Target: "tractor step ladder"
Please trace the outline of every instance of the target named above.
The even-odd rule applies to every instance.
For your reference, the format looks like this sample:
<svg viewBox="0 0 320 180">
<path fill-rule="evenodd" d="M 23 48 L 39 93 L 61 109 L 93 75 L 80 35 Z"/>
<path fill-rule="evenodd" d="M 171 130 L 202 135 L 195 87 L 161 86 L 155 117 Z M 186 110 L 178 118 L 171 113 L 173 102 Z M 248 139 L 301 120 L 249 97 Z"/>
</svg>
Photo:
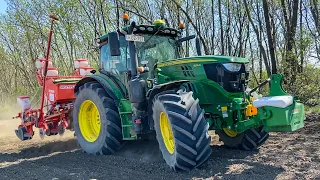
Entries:
<svg viewBox="0 0 320 180">
<path fill-rule="evenodd" d="M 131 103 L 129 100 L 125 99 L 120 99 L 120 102 L 118 108 L 121 120 L 123 141 L 124 140 L 136 140 L 137 138 L 136 134 L 133 129 L 132 118 L 132 112 Z"/>
</svg>

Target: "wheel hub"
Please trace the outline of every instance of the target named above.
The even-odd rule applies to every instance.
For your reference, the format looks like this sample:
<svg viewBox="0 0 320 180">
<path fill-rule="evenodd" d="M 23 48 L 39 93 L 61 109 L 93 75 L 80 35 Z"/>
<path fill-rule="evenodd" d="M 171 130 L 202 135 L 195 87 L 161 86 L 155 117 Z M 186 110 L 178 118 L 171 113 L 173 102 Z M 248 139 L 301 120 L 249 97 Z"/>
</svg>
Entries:
<svg viewBox="0 0 320 180">
<path fill-rule="evenodd" d="M 174 138 L 170 122 L 169 121 L 167 115 L 163 112 L 161 112 L 160 115 L 160 127 L 162 138 L 167 149 L 170 154 L 173 154 L 174 150 L 175 142 L 174 143 Z"/>
<path fill-rule="evenodd" d="M 101 127 L 100 120 L 100 115 L 97 107 L 93 102 L 89 100 L 85 100 L 81 105 L 80 108 L 78 118 L 79 116 L 79 123 L 80 131 L 85 140 L 86 140 L 89 142 L 93 142 L 97 140 L 99 136 Z"/>
<path fill-rule="evenodd" d="M 223 128 L 223 130 L 228 136 L 233 137 L 237 136 L 238 133 L 235 131 L 231 130 L 227 128 Z"/>
</svg>

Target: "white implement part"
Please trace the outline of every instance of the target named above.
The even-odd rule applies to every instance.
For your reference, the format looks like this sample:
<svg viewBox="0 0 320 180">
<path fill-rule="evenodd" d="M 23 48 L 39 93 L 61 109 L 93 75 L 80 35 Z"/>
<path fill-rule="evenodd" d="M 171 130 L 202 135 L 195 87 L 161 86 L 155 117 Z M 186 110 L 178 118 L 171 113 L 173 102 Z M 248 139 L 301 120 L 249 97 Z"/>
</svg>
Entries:
<svg viewBox="0 0 320 180">
<path fill-rule="evenodd" d="M 79 68 L 84 68 L 89 67 L 89 63 L 88 60 L 84 59 L 77 59 L 74 61 L 74 65 L 76 69 Z"/>
<path fill-rule="evenodd" d="M 282 95 L 284 96 L 279 96 L 265 97 L 258 99 L 257 99 L 253 101 L 253 105 L 257 108 L 263 107 L 266 106 L 270 106 L 274 107 L 283 108 L 290 106 L 293 102 L 293 97 L 288 95 Z"/>
<path fill-rule="evenodd" d="M 50 77 L 54 77 L 58 76 L 58 72 L 57 68 L 49 68 L 48 66 L 47 72 L 47 76 Z"/>
<path fill-rule="evenodd" d="M 17 98 L 18 103 L 20 106 L 22 111 L 23 111 L 27 110 L 31 108 L 31 102 L 29 98 L 29 96 L 20 96 L 18 97 Z"/>
<path fill-rule="evenodd" d="M 39 69 L 44 68 L 45 63 L 46 59 L 44 58 L 39 58 L 41 59 L 37 59 L 35 63 L 36 64 L 36 68 Z M 53 65 L 51 59 L 48 59 L 48 67 L 53 67 Z"/>
<path fill-rule="evenodd" d="M 252 92 L 251 95 L 254 99 L 255 100 L 261 98 L 262 98 L 262 94 L 259 94 L 255 92 Z M 247 88 L 246 91 L 248 93 L 253 89 Z"/>
<path fill-rule="evenodd" d="M 93 74 L 89 71 L 93 70 L 93 68 L 80 68 L 80 76 L 88 76 Z"/>
</svg>

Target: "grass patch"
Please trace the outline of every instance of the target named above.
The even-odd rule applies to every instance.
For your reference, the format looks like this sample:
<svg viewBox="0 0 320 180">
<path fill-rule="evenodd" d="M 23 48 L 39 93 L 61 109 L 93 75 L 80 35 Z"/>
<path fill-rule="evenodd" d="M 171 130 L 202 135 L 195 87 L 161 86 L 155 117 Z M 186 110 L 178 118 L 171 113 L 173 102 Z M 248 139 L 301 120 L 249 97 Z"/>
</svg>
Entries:
<svg viewBox="0 0 320 180">
<path fill-rule="evenodd" d="M 306 106 L 305 105 L 305 110 L 307 113 L 316 114 L 320 114 L 320 105 L 317 105 L 312 107 Z"/>
</svg>

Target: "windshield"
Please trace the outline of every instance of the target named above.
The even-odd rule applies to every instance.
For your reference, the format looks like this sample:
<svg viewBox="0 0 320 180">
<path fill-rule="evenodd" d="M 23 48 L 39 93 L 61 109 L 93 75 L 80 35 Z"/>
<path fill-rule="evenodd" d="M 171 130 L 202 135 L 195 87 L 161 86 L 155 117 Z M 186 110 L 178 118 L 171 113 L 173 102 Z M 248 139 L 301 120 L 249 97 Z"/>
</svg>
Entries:
<svg viewBox="0 0 320 180">
<path fill-rule="evenodd" d="M 148 66 L 153 67 L 157 62 L 161 62 L 166 61 L 169 59 L 176 59 L 176 53 L 175 40 L 169 37 L 163 36 L 158 36 L 156 35 L 152 37 L 148 34 L 143 34 L 145 42 L 136 42 L 136 46 L 138 61 L 138 65 L 141 65 L 141 61 L 148 61 Z M 110 56 L 109 49 L 109 45 L 107 44 L 103 45 L 100 50 L 100 57 L 101 67 L 105 70 L 117 74 L 128 71 L 131 65 L 130 60 L 128 44 L 124 36 L 120 36 L 120 48 L 121 56 Z"/>
<path fill-rule="evenodd" d="M 154 35 L 156 36 L 150 37 L 153 35 L 146 34 L 142 36 L 144 36 L 145 42 L 142 42 L 136 43 L 136 46 L 139 63 L 143 61 L 147 61 L 150 62 L 147 64 L 155 65 L 155 63 L 160 62 L 166 61 L 170 59 L 175 59 L 176 55 L 175 40 L 169 37 L 164 36 L 160 36 Z"/>
</svg>

